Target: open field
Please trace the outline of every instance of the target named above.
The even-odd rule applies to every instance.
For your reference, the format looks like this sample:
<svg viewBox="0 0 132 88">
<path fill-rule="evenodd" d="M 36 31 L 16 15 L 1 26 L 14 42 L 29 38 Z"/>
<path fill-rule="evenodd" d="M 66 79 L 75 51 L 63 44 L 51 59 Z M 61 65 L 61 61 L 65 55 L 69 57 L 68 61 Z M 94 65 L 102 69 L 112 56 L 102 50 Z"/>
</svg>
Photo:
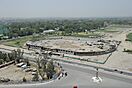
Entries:
<svg viewBox="0 0 132 88">
<path fill-rule="evenodd" d="M 98 39 L 94 40 L 87 39 L 87 41 L 81 41 L 81 39 L 79 40 L 78 41 L 76 37 L 75 39 L 77 40 L 74 40 L 68 39 L 64 37 L 63 39 L 57 39 L 59 38 L 55 39 L 49 39 L 37 41 L 34 42 L 30 41 L 26 43 L 30 45 L 41 46 L 46 48 L 57 49 L 57 48 L 60 49 L 65 50 L 78 51 L 82 52 L 95 51 L 101 51 L 106 50 L 110 47 L 109 44 L 109 43 L 98 42 Z M 102 49 L 98 47 L 102 45 L 103 47 Z M 114 45 L 114 42 L 110 42 L 113 43 Z"/>
<path fill-rule="evenodd" d="M 40 40 L 45 39 L 45 36 L 43 35 L 40 35 L 36 36 L 26 36 L 21 38 L 9 40 L 3 43 L 4 44 L 9 46 L 18 47 L 23 47 L 26 42 L 29 41 L 36 41 Z M 70 36 L 75 37 L 82 37 L 86 38 L 91 37 L 101 37 L 103 36 L 99 33 L 89 33 L 81 32 L 79 33 L 70 35 Z M 55 36 L 60 36 L 61 38 L 61 35 L 54 35 Z M 53 35 L 49 35 L 49 37 L 52 36 L 53 36 Z"/>
<path fill-rule="evenodd" d="M 43 39 L 45 39 L 45 36 L 44 35 L 40 35 L 34 36 L 35 35 L 31 35 L 29 36 L 25 36 L 20 38 L 9 40 L 8 40 L 2 44 L 9 46 L 21 48 L 25 46 L 23 45 L 28 41 L 35 41 Z"/>
<path fill-rule="evenodd" d="M 30 41 L 35 41 L 45 39 L 45 36 L 44 35 L 41 35 L 37 36 L 33 37 L 35 36 L 26 36 L 21 38 L 9 40 L 9 41 L 4 42 L 5 45 L 16 47 L 23 47 L 26 42 L 32 40 Z M 91 36 L 96 37 L 100 37 L 102 36 L 98 33 L 87 33 L 89 34 L 83 33 L 77 33 L 79 34 L 74 34 L 70 36 L 77 37 L 86 37 L 87 38 Z M 57 36 L 62 36 L 60 35 L 54 35 Z M 49 37 L 50 37 L 50 36 L 49 35 Z"/>
<path fill-rule="evenodd" d="M 6 45 L 16 47 L 22 47 L 26 41 L 33 39 L 32 38 L 32 36 L 26 36 L 21 38 L 9 40 L 3 43 Z"/>
<path fill-rule="evenodd" d="M 111 26 L 107 27 L 103 29 L 98 30 L 96 31 L 101 32 L 104 33 L 102 32 L 107 33 L 115 33 L 120 31 L 119 28 L 121 27 L 116 27 Z"/>
<path fill-rule="evenodd" d="M 13 65 L 10 65 L 6 67 L 0 69 L 0 77 L 7 78 L 11 79 L 9 80 L 18 81 L 22 81 L 23 77 L 24 77 L 28 80 L 32 80 L 33 75 L 32 74 L 28 72 L 23 72 L 25 71 L 21 69 L 23 68 L 16 67 L 18 66 L 11 64 Z"/>
<path fill-rule="evenodd" d="M 79 33 L 71 35 L 71 36 L 78 37 L 87 37 L 85 38 L 94 37 L 101 37 L 103 36 L 99 33 L 81 33 L 83 32 Z"/>
</svg>

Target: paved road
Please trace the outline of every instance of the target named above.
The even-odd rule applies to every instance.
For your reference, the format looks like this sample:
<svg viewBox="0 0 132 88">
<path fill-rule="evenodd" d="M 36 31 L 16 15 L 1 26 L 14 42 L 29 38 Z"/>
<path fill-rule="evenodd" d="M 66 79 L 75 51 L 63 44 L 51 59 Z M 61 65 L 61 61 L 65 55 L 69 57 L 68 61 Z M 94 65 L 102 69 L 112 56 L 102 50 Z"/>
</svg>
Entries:
<svg viewBox="0 0 132 88">
<path fill-rule="evenodd" d="M 68 76 L 66 77 L 61 78 L 60 80 L 56 80 L 48 83 L 47 84 L 43 83 L 35 84 L 27 84 L 11 85 L 1 85 L 0 88 L 72 88 L 74 84 L 75 85 L 76 85 L 80 88 L 132 88 L 132 80 L 126 79 L 124 79 L 120 77 L 109 75 L 105 73 L 100 72 L 100 76 L 103 80 L 101 84 L 100 82 L 99 84 L 93 82 L 91 78 L 94 76 L 95 76 L 95 71 L 88 68 L 74 65 L 66 64 L 63 63 L 62 65 L 67 72 L 68 72 Z"/>
<path fill-rule="evenodd" d="M 57 80 L 47 83 L 31 84 L 27 84 L 11 85 L 0 85 L 0 88 L 72 88 L 74 84 L 79 86 L 79 88 L 132 88 L 132 80 L 130 79 L 119 77 L 114 75 L 110 75 L 114 73 L 109 74 L 102 72 L 100 72 L 100 76 L 103 80 L 103 82 L 98 84 L 93 82 L 91 78 L 94 76 L 95 76 L 95 70 L 91 70 L 91 68 L 78 66 L 79 65 L 74 65 L 61 63 L 63 68 L 68 72 L 68 76 L 67 77 L 63 77 L 61 80 Z M 10 52 L 7 50 L 5 50 L 5 52 Z"/>
</svg>

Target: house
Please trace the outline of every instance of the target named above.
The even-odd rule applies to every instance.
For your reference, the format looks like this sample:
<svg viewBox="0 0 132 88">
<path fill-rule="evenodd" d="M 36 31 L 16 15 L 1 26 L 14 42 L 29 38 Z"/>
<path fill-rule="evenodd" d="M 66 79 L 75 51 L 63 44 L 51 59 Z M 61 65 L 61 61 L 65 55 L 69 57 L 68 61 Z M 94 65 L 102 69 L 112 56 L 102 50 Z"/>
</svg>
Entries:
<svg viewBox="0 0 132 88">
<path fill-rule="evenodd" d="M 42 32 L 44 33 L 43 34 L 55 32 L 55 30 L 46 30 Z"/>
</svg>

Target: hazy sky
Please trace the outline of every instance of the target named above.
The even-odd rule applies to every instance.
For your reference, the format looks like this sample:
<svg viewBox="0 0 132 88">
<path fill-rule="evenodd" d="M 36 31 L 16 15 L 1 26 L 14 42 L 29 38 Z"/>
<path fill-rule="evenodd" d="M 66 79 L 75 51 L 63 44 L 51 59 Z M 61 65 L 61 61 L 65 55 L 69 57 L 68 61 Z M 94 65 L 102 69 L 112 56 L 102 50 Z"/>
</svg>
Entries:
<svg viewBox="0 0 132 88">
<path fill-rule="evenodd" d="M 107 17 L 132 16 L 132 0 L 0 0 L 0 17 Z"/>
</svg>

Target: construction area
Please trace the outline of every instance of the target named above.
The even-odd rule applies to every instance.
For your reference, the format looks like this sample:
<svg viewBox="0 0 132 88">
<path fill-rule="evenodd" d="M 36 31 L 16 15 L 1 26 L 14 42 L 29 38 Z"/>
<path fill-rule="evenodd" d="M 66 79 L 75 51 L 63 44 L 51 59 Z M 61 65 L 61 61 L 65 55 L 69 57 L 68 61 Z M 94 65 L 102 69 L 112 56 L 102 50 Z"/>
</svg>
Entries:
<svg viewBox="0 0 132 88">
<path fill-rule="evenodd" d="M 75 41 L 77 40 L 72 40 L 63 38 L 61 39 L 57 39 L 51 40 L 53 39 L 47 40 L 36 41 L 34 42 L 29 41 L 25 44 L 30 48 L 38 48 L 36 49 L 40 48 L 42 50 L 46 50 L 51 51 L 55 53 L 61 53 L 74 55 L 83 56 L 88 56 L 101 55 L 110 53 L 116 50 L 116 47 L 122 42 L 113 40 L 112 41 L 110 40 L 95 40 L 97 41 L 93 40 L 95 41 L 91 40 L 85 41 L 81 40 Z"/>
<path fill-rule="evenodd" d="M 98 62 L 101 63 L 105 63 L 108 58 L 111 54 L 111 53 L 115 51 L 118 46 L 121 42 L 120 41 L 112 40 L 95 39 L 91 40 L 93 39 L 85 39 L 85 40 L 82 38 L 78 39 L 76 38 L 72 39 L 74 38 L 60 37 L 62 38 L 58 38 L 42 40 L 33 42 L 32 41 L 28 41 L 26 44 L 28 47 L 28 49 L 34 49 L 39 50 L 45 52 L 45 51 L 52 52 L 52 55 L 57 55 L 73 59 L 83 60 L 98 63 Z"/>
</svg>

